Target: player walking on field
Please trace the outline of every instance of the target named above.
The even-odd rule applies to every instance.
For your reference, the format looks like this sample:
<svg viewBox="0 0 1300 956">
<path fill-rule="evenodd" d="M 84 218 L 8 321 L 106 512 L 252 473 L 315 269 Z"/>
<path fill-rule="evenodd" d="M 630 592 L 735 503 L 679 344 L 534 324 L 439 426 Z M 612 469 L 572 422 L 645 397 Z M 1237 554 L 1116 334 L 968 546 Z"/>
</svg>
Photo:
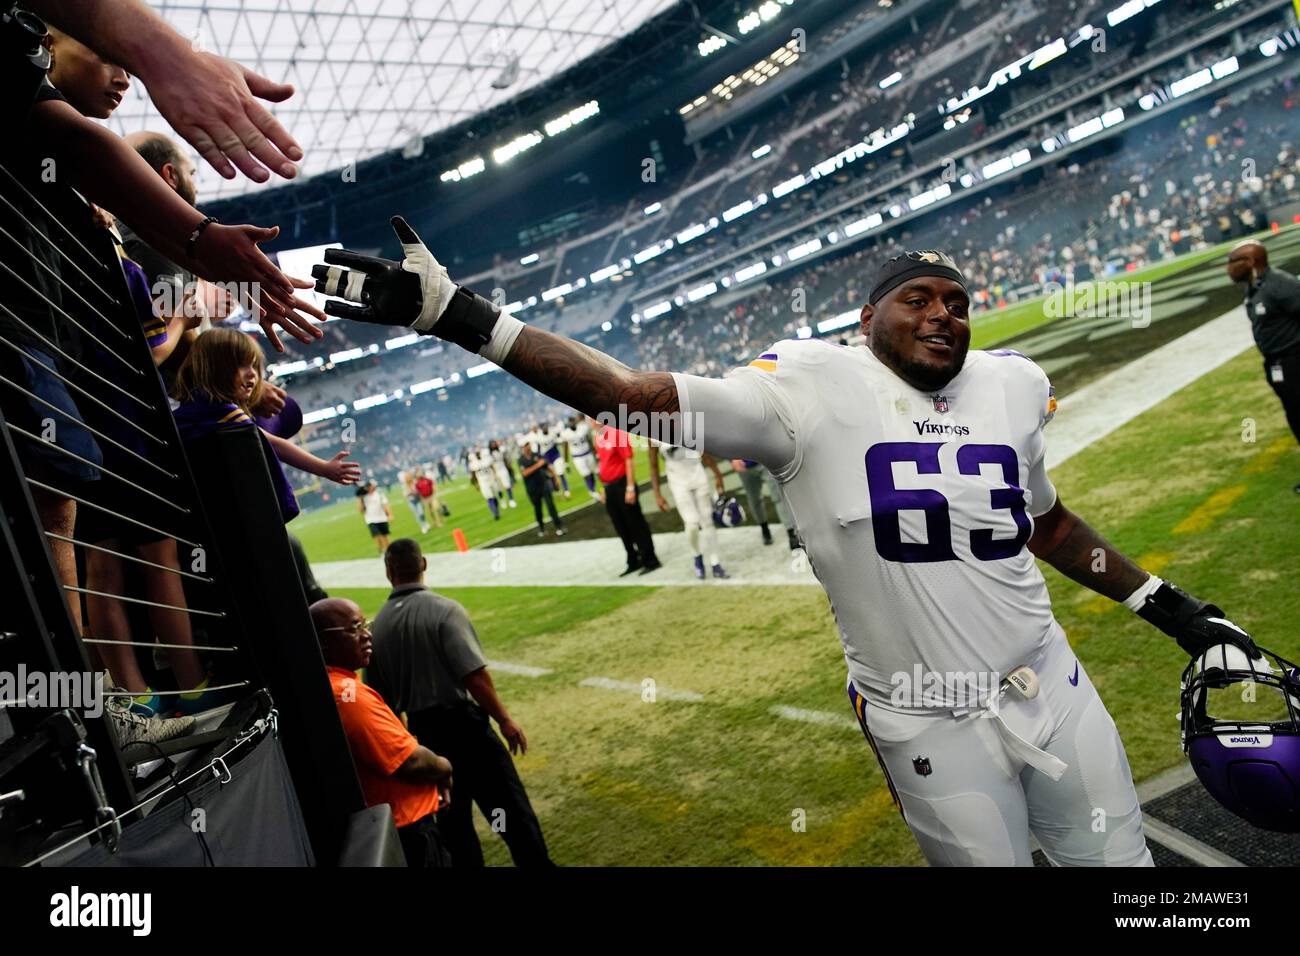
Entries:
<svg viewBox="0 0 1300 956">
<path fill-rule="evenodd" d="M 676 446 L 650 444 L 649 467 L 652 487 L 656 502 L 662 512 L 670 509 L 660 490 L 659 459 L 663 458 L 668 485 L 678 512 L 684 523 L 689 545 L 692 549 L 695 577 L 702 580 L 706 577 L 705 558 L 700 546 L 701 536 L 708 555 L 708 561 L 714 578 L 723 579 L 730 577 L 720 564 L 717 533 L 713 523 L 713 497 L 724 493 L 723 478 L 715 460 L 692 449 Z M 705 467 L 713 472 L 714 479 L 711 484 Z"/>
<path fill-rule="evenodd" d="M 757 460 L 779 480 L 810 562 L 833 605 L 848 668 L 848 697 L 923 854 L 935 865 L 1031 865 L 1030 832 L 1053 862 L 1063 865 L 1152 865 L 1127 759 L 1113 721 L 1055 619 L 1036 556 L 1083 585 L 1128 606 L 1195 655 L 1227 642 L 1257 656 L 1251 638 L 1208 605 L 1139 568 L 1061 503 L 1044 467 L 1045 429 L 1056 407 L 1049 380 L 1035 363 L 1010 350 L 968 352 L 970 327 L 964 276 L 946 255 L 912 251 L 881 264 L 860 315 L 866 348 L 847 348 L 812 339 L 780 342 L 725 380 L 634 370 L 587 346 L 525 325 L 453 281 L 402 218 L 393 219 L 405 258 L 399 263 L 332 249 L 314 270 L 321 291 L 345 290 L 356 305 L 330 301 L 326 310 L 336 316 L 415 328 L 475 351 L 541 392 L 592 415 L 677 414 L 692 421 L 705 451 L 714 456 Z"/>
<path fill-rule="evenodd" d="M 467 467 L 485 500 L 495 520 L 499 520 L 500 514 L 494 464 L 490 452 L 481 448 L 476 448 L 468 454 Z"/>
</svg>

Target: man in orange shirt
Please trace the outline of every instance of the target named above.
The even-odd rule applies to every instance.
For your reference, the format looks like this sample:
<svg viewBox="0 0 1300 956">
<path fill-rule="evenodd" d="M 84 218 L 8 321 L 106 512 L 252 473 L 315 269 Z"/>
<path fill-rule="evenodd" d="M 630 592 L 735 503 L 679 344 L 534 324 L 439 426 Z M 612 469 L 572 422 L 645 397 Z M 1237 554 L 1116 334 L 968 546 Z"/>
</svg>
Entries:
<svg viewBox="0 0 1300 956">
<path fill-rule="evenodd" d="M 310 610 L 352 757 L 368 806 L 389 803 L 409 867 L 444 867 L 452 864 L 437 827 L 435 813 L 448 803 L 453 769 L 446 759 L 421 746 L 377 693 L 359 680 L 356 671 L 368 665 L 373 647 L 369 626 L 359 606 L 347 599 L 329 598 L 313 603 Z"/>
</svg>

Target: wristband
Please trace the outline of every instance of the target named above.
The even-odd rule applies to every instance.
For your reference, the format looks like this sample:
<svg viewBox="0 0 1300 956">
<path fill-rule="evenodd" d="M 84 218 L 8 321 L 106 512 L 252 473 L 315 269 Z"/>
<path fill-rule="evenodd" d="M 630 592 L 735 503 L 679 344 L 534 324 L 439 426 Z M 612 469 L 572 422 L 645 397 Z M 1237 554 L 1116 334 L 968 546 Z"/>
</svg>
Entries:
<svg viewBox="0 0 1300 956">
<path fill-rule="evenodd" d="M 1148 596 L 1155 592 L 1164 582 L 1155 575 L 1149 575 L 1148 580 L 1141 585 L 1127 598 L 1122 602 L 1127 608 L 1136 613 L 1142 610 L 1146 602 Z"/>
<path fill-rule="evenodd" d="M 188 258 L 194 258 L 195 247 L 199 238 L 205 229 L 210 225 L 214 223 L 219 223 L 219 220 L 213 216 L 206 216 L 194 229 L 188 238 L 185 247 L 185 251 Z"/>
</svg>

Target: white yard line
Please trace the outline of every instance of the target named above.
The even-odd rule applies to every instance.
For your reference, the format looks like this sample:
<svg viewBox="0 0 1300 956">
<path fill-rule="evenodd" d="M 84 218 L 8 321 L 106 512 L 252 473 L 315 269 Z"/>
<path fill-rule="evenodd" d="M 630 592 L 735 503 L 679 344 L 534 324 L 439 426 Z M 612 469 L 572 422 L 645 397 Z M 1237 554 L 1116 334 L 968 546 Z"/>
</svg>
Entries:
<svg viewBox="0 0 1300 956">
<path fill-rule="evenodd" d="M 796 560 L 781 541 L 769 548 L 758 545 L 758 529 L 751 525 L 720 531 L 720 548 L 730 580 L 695 580 L 684 533 L 656 534 L 654 544 L 665 567 L 649 575 L 618 576 L 625 565 L 624 551 L 617 537 L 580 541 L 556 541 L 510 548 L 492 548 L 493 541 L 465 553 L 428 553 L 428 582 L 435 588 L 479 586 L 646 586 L 795 585 L 818 586 L 805 561 Z M 1252 346 L 1249 323 L 1239 306 L 1062 398 L 1056 417 L 1048 428 L 1047 464 L 1050 469 L 1059 465 Z M 316 577 L 324 588 L 388 587 L 381 559 L 375 558 L 315 564 Z"/>
<path fill-rule="evenodd" d="M 845 728 L 843 729 L 860 730 L 858 723 L 854 720 L 841 714 L 797 708 L 781 705 L 770 707 L 768 713 L 781 718 L 796 721 Z"/>
<path fill-rule="evenodd" d="M 494 661 L 488 661 L 487 665 L 492 671 L 520 676 L 535 678 L 545 676 L 553 673 L 550 669 L 514 663 Z"/>
<path fill-rule="evenodd" d="M 648 689 L 638 682 L 623 681 L 601 676 L 592 676 L 579 681 L 579 686 L 589 687 L 613 691 L 634 693 L 640 695 Z M 653 689 L 654 699 L 659 699 L 688 702 L 701 702 L 705 699 L 703 695 L 691 691 L 671 689 L 656 685 Z"/>
</svg>

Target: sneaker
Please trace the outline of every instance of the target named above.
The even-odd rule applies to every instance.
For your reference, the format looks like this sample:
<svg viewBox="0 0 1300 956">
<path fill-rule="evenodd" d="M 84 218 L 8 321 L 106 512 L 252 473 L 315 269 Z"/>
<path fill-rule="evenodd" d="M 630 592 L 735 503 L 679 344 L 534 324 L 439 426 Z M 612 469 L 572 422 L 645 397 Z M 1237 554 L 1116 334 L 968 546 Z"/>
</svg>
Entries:
<svg viewBox="0 0 1300 956">
<path fill-rule="evenodd" d="M 640 571 L 639 574 L 643 575 L 648 574 L 661 568 L 663 563 L 656 559 L 652 559 L 643 566 Z"/>
<path fill-rule="evenodd" d="M 793 529 L 787 529 L 787 532 L 789 544 L 789 548 L 791 551 L 798 550 L 800 546 L 798 539 Z"/>
<path fill-rule="evenodd" d="M 714 564 L 711 569 L 713 578 L 718 579 L 728 579 L 730 576 L 723 568 L 720 564 Z"/>
<path fill-rule="evenodd" d="M 705 572 L 703 556 L 701 555 L 695 556 L 693 564 L 695 577 L 698 579 L 703 580 L 706 576 Z"/>
<path fill-rule="evenodd" d="M 145 716 L 132 710 L 127 698 L 117 697 L 107 697 L 104 706 L 105 714 L 112 723 L 117 734 L 119 747 L 123 748 L 134 743 L 158 743 L 190 734 L 195 730 L 196 720 L 193 716 L 166 718 L 155 715 Z M 115 691 L 120 689 L 110 688 Z"/>
<path fill-rule="evenodd" d="M 564 536 L 566 532 L 563 527 L 556 526 L 555 533 L 557 537 Z"/>
<path fill-rule="evenodd" d="M 762 542 L 764 546 L 773 545 L 773 538 L 769 526 L 765 524 L 761 526 L 762 536 Z"/>
<path fill-rule="evenodd" d="M 564 498 L 571 499 L 572 495 L 570 490 L 565 490 L 563 493 Z"/>
<path fill-rule="evenodd" d="M 517 507 L 517 502 L 513 498 L 509 500 L 508 505 L 512 509 Z"/>
<path fill-rule="evenodd" d="M 427 524 L 421 528 L 421 532 L 423 535 L 427 535 L 430 533 L 431 529 Z"/>
<path fill-rule="evenodd" d="M 545 538 L 545 529 L 539 529 L 537 533 L 537 537 L 541 538 Z"/>
</svg>

